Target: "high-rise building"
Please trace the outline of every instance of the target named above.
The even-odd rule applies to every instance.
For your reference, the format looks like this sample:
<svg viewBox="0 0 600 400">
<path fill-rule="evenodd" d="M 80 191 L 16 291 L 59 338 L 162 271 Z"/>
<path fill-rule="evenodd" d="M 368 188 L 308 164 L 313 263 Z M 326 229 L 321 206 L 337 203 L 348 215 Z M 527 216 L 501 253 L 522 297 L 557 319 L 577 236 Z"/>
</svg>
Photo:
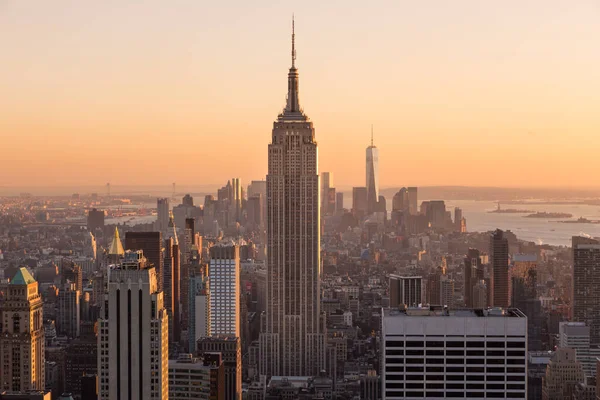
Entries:
<svg viewBox="0 0 600 400">
<path fill-rule="evenodd" d="M 188 351 L 194 354 L 199 339 L 210 336 L 210 311 L 211 313 L 208 277 L 206 269 L 202 268 L 199 272 L 189 277 L 189 309 L 188 344 Z"/>
<path fill-rule="evenodd" d="M 600 355 L 600 347 L 590 344 L 590 328 L 583 322 L 559 322 L 559 347 L 564 348 L 571 348 L 576 350 L 576 359 L 580 362 L 586 376 L 593 377 L 596 375 L 596 360 Z"/>
<path fill-rule="evenodd" d="M 210 248 L 210 259 L 208 276 L 210 292 L 210 332 L 211 336 L 240 336 L 240 266 L 239 247 L 232 242 L 223 241 L 218 243 Z"/>
<path fill-rule="evenodd" d="M 454 212 L 454 230 L 457 232 L 462 232 L 461 228 L 463 216 L 462 209 L 458 207 L 455 207 Z"/>
<path fill-rule="evenodd" d="M 63 258 L 61 265 L 61 284 L 64 285 L 68 283 L 75 283 L 75 290 L 79 291 L 80 295 L 83 291 L 83 286 L 82 269 L 80 265 L 78 265 L 71 261 Z"/>
<path fill-rule="evenodd" d="M 127 251 L 121 264 L 109 271 L 108 292 L 99 317 L 98 363 L 100 386 L 99 400 L 126 399 L 132 400 L 161 399 L 168 399 L 168 318 L 164 304 L 163 293 L 159 291 L 155 268 L 148 265 L 142 251 Z"/>
<path fill-rule="evenodd" d="M 197 344 L 197 352 L 202 357 L 206 357 L 206 353 L 221 353 L 222 359 L 224 364 L 225 376 L 225 390 L 224 388 L 225 399 L 242 400 L 242 372 L 241 349 L 241 342 L 239 337 L 209 337 L 200 339 Z"/>
<path fill-rule="evenodd" d="M 509 261 L 509 246 L 507 238 L 505 238 L 503 230 L 497 229 L 490 237 L 490 259 L 492 270 L 491 278 L 492 304 L 493 307 L 508 307 L 510 303 Z"/>
<path fill-rule="evenodd" d="M 343 211 L 344 207 L 344 194 L 341 192 L 337 192 L 336 195 L 336 213 L 340 213 Z"/>
<path fill-rule="evenodd" d="M 472 307 L 478 309 L 483 309 L 489 307 L 489 291 L 488 286 L 489 288 L 488 280 L 480 279 L 482 280 L 477 281 L 473 287 L 472 285 L 472 295 L 471 299 L 472 303 Z"/>
<path fill-rule="evenodd" d="M 526 317 L 517 309 L 475 310 L 449 310 L 442 307 L 432 308 L 410 308 L 403 312 L 391 309 L 382 311 L 382 387 L 383 399 L 444 398 L 525 398 L 527 373 L 526 354 Z"/>
<path fill-rule="evenodd" d="M 576 350 L 569 348 L 558 348 L 548 365 L 546 370 L 546 374 L 543 379 L 542 388 L 542 400 L 560 400 L 572 398 L 574 386 L 579 382 L 585 381 L 585 375 L 582 367 L 580 363 L 576 358 Z"/>
<path fill-rule="evenodd" d="M 56 327 L 57 333 L 60 335 L 65 335 L 70 338 L 75 338 L 80 336 L 80 318 L 81 312 L 80 301 L 81 293 L 77 290 L 75 282 L 74 284 L 69 282 L 64 284 L 58 295 L 58 301 Z"/>
<path fill-rule="evenodd" d="M 264 216 L 263 212 L 264 208 L 264 197 L 260 193 L 248 197 L 246 206 L 247 216 L 247 222 L 248 226 L 252 229 L 261 229 L 264 225 Z"/>
<path fill-rule="evenodd" d="M 45 361 L 44 338 L 43 309 L 42 299 L 38 291 L 38 284 L 25 267 L 19 268 L 5 289 L 4 299 L 0 304 L 0 322 L 2 326 L 0 337 L 0 392 L 4 390 L 22 392 L 34 390 L 40 391 L 45 389 Z"/>
<path fill-rule="evenodd" d="M 441 277 L 440 286 L 440 293 L 441 305 L 450 307 L 451 309 L 454 305 L 454 280 L 449 278 L 449 277 L 445 275 Z"/>
<path fill-rule="evenodd" d="M 334 188 L 333 179 L 333 173 L 329 172 L 322 172 L 320 176 L 321 188 L 321 206 L 322 214 L 326 214 L 328 207 L 328 197 L 330 188 Z"/>
<path fill-rule="evenodd" d="M 442 229 L 447 227 L 446 222 L 446 208 L 444 200 L 432 200 L 427 203 L 426 211 L 426 215 L 432 229 L 433 228 Z"/>
<path fill-rule="evenodd" d="M 418 191 L 417 187 L 408 187 L 408 191 L 409 211 L 410 215 L 417 215 L 418 213 Z"/>
<path fill-rule="evenodd" d="M 370 214 L 377 211 L 378 207 L 379 193 L 379 170 L 378 166 L 379 162 L 379 153 L 377 148 L 373 142 L 373 129 L 371 129 L 371 144 L 366 149 L 366 180 L 367 202 L 367 212 Z"/>
<path fill-rule="evenodd" d="M 169 360 L 169 400 L 199 399 L 216 400 L 226 400 L 225 393 L 225 374 L 223 361 L 220 353 L 205 353 L 203 358 L 199 359 L 190 354 L 180 354 L 177 360 Z"/>
<path fill-rule="evenodd" d="M 411 307 L 419 306 L 423 301 L 423 291 L 422 276 L 400 276 L 391 274 L 389 279 L 390 279 L 389 288 L 390 286 L 390 307 L 397 307 L 400 305 L 404 305 Z"/>
<path fill-rule="evenodd" d="M 542 328 L 543 320 L 541 303 L 537 295 L 536 285 L 537 285 L 537 254 L 517 254 L 513 256 L 513 265 L 510 272 L 511 278 L 511 307 L 520 309 L 528 318 L 528 351 L 542 351 Z"/>
<path fill-rule="evenodd" d="M 292 65 L 289 71 L 287 105 L 273 125 L 272 140 L 268 150 L 267 201 L 267 307 L 260 339 L 260 373 L 264 375 L 277 375 L 292 376 L 296 375 L 315 376 L 324 368 L 325 344 L 320 307 L 321 302 L 320 277 L 320 238 L 319 183 L 317 149 L 314 127 L 299 105 L 298 71 L 295 65 L 294 33 L 292 33 Z"/>
<path fill-rule="evenodd" d="M 573 319 L 576 321 L 585 322 L 590 329 L 590 338 L 592 343 L 596 344 L 600 344 L 600 241 L 583 237 L 572 237 L 572 244 L 574 261 L 573 266 Z"/>
<path fill-rule="evenodd" d="M 141 250 L 150 265 L 154 267 L 159 287 L 159 291 L 163 291 L 164 277 L 164 261 L 162 247 L 163 247 L 162 232 L 134 232 L 130 231 L 126 232 L 125 241 L 125 248 L 128 250 Z"/>
<path fill-rule="evenodd" d="M 87 224 L 87 230 L 93 233 L 98 229 L 103 231 L 105 224 L 105 214 L 104 210 L 98 210 L 94 208 L 88 211 Z"/>
<path fill-rule="evenodd" d="M 163 286 L 165 307 L 169 318 L 169 341 L 175 343 L 179 342 L 181 330 L 180 321 L 180 292 L 181 254 L 179 246 L 179 242 L 172 213 L 169 219 L 169 226 L 164 243 L 164 258 L 163 267 L 164 265 Z"/>
<path fill-rule="evenodd" d="M 157 198 L 157 217 L 155 229 L 159 232 L 165 232 L 168 228 L 169 219 L 170 211 L 169 198 Z"/>
<path fill-rule="evenodd" d="M 354 187 L 352 193 L 352 212 L 355 217 L 360 219 L 366 215 L 368 206 L 367 187 Z"/>
<path fill-rule="evenodd" d="M 409 211 L 409 197 L 408 190 L 403 186 L 393 197 L 392 202 L 392 211 Z"/>
<path fill-rule="evenodd" d="M 464 302 L 466 307 L 471 308 L 477 308 L 473 302 L 473 288 L 478 282 L 484 278 L 484 271 L 481 259 L 481 255 L 479 249 L 470 248 L 464 260 Z"/>
<path fill-rule="evenodd" d="M 97 373 L 97 352 L 98 348 L 97 341 L 96 323 L 88 322 L 83 322 L 81 328 L 81 332 L 80 337 L 71 341 L 65 351 L 65 365 L 64 370 L 65 374 L 64 378 L 65 386 L 65 390 L 73 394 L 74 399 L 87 400 L 83 393 L 82 378 L 86 376 L 95 376 Z"/>
</svg>

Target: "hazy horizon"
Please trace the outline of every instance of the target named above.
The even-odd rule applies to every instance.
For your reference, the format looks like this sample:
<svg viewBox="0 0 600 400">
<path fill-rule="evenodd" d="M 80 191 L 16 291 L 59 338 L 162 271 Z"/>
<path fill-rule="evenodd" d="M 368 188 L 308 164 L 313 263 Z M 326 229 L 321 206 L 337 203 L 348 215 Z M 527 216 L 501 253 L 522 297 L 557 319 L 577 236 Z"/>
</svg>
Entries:
<svg viewBox="0 0 600 400">
<path fill-rule="evenodd" d="M 284 105 L 290 61 L 291 13 L 296 15 L 297 64 L 300 76 L 300 104 L 314 123 L 319 147 L 319 170 L 332 172 L 337 187 L 365 186 L 365 150 L 370 140 L 370 126 L 374 123 L 375 143 L 380 151 L 380 187 L 427 186 L 582 188 L 590 185 L 590 171 L 599 171 L 600 85 L 600 52 L 598 48 L 600 3 L 590 0 L 569 3 L 556 0 L 503 3 L 482 2 L 477 0 L 361 3 L 354 1 L 283 3 L 211 3 L 149 0 L 143 3 L 111 0 L 97 3 L 62 0 L 50 2 L 24 0 L 0 2 L 0 43 L 3 49 L 0 85 L 8 95 L 1 98 L 0 139 L 4 145 L 0 165 L 3 187 L 77 187 L 97 181 L 99 193 L 107 181 L 115 186 L 152 185 L 158 182 L 211 182 L 202 186 L 220 186 L 233 176 L 246 181 L 265 178 L 272 124 Z"/>
</svg>

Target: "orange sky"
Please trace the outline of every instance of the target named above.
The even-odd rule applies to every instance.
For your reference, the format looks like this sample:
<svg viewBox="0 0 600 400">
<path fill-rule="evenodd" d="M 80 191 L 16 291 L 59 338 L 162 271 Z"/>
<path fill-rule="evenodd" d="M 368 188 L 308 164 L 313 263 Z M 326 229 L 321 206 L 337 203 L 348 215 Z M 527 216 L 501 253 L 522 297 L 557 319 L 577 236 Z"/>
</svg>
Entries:
<svg viewBox="0 0 600 400">
<path fill-rule="evenodd" d="M 437 1 L 356 1 L 250 2 L 146 1 L 0 0 L 0 186 L 101 185 L 109 181 L 115 185 L 219 184 L 236 175 L 246 181 L 264 178 L 272 123 L 284 105 L 290 56 L 290 18 L 295 11 L 301 104 L 316 126 L 321 171 L 332 171 L 338 187 L 365 185 L 365 147 L 369 144 L 370 124 L 375 125 L 375 144 L 380 148 L 380 185 L 577 186 L 599 186 L 600 163 L 600 3 L 593 1 L 541 0 L 494 2 L 475 0 Z"/>
</svg>

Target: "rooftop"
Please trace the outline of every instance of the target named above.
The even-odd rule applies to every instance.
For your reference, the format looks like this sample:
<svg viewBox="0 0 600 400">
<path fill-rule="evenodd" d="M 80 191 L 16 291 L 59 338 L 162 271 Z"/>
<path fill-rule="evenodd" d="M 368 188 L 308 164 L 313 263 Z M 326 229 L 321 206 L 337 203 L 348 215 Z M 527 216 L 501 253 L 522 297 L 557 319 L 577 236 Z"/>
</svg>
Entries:
<svg viewBox="0 0 600 400">
<path fill-rule="evenodd" d="M 27 285 L 36 282 L 35 280 L 29 272 L 25 267 L 20 267 L 14 276 L 10 281 L 11 286 L 12 285 Z"/>
<path fill-rule="evenodd" d="M 519 309 L 513 308 L 464 309 L 449 309 L 439 306 L 432 306 L 428 307 L 410 307 L 404 310 L 394 309 L 384 309 L 384 317 L 407 317 L 456 317 L 460 318 L 479 317 L 489 317 L 487 318 L 498 317 L 527 318 Z"/>
</svg>

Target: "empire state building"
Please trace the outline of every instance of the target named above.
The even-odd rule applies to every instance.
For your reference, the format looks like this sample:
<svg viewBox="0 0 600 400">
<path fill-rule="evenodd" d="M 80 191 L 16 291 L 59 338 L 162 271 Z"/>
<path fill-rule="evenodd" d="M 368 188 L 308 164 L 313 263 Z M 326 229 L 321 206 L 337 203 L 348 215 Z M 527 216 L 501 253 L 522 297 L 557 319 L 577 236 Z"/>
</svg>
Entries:
<svg viewBox="0 0 600 400">
<path fill-rule="evenodd" d="M 288 74 L 288 90 L 286 106 L 273 125 L 272 140 L 268 147 L 267 208 L 267 272 L 266 311 L 261 318 L 261 331 L 259 345 L 259 369 L 261 375 L 306 376 L 315 376 L 325 367 L 324 334 L 324 322 L 320 313 L 320 206 L 317 146 L 313 124 L 300 108 L 299 101 L 298 71 L 295 65 L 295 36 L 292 22 L 292 64 Z"/>
</svg>

